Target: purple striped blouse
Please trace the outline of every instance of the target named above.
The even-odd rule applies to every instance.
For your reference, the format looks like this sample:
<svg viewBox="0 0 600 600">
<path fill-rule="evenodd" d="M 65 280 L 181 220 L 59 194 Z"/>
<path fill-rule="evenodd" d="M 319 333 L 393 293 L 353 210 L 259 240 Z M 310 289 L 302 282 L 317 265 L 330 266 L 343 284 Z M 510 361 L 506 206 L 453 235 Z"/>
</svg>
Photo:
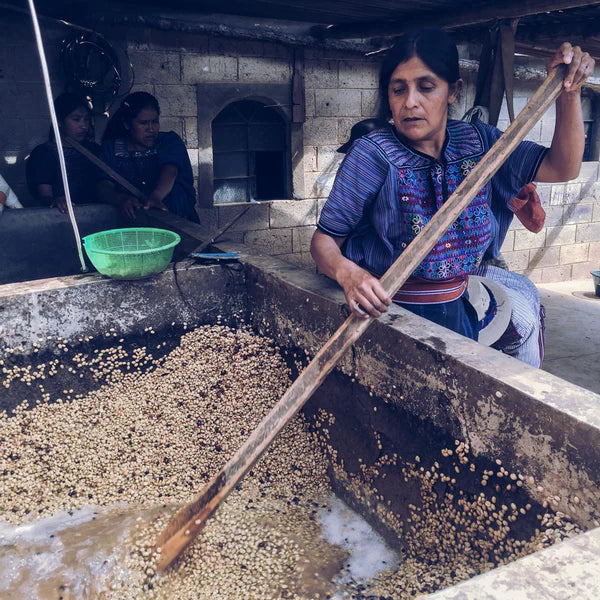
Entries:
<svg viewBox="0 0 600 600">
<path fill-rule="evenodd" d="M 318 226 L 323 232 L 336 237 L 348 237 L 342 249 L 347 258 L 376 274 L 382 275 L 448 198 L 502 133 L 497 129 L 477 121 L 470 124 L 449 119 L 442 163 L 403 144 L 392 129 L 375 131 L 356 141 L 340 166 L 331 192 L 321 214 Z M 522 187 L 533 179 L 547 149 L 532 142 L 522 142 L 488 184 L 483 188 L 413 273 L 414 277 L 437 280 L 468 274 L 476 268 L 489 245 L 494 255 L 499 250 L 513 215 L 507 203 Z"/>
</svg>

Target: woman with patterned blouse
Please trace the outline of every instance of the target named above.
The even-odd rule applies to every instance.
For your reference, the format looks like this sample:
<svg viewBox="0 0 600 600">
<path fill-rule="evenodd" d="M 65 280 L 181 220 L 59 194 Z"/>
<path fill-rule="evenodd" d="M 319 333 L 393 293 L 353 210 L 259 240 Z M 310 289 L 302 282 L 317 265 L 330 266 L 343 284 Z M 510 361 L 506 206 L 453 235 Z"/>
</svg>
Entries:
<svg viewBox="0 0 600 600">
<path fill-rule="evenodd" d="M 145 92 L 135 92 L 126 97 L 107 125 L 103 138 L 101 159 L 111 168 L 147 195 L 148 199 L 144 208 L 156 208 L 169 211 L 194 222 L 200 222 L 194 207 L 196 200 L 192 169 L 186 147 L 180 137 L 174 132 L 159 132 L 160 107 L 156 98 Z M 118 205 L 125 217 L 131 220 L 135 219 L 136 211 L 142 208 L 141 202 L 104 175 L 97 185 L 98 195 L 103 201 Z"/>
<path fill-rule="evenodd" d="M 455 190 L 502 133 L 495 128 L 477 121 L 470 123 L 448 119 L 448 107 L 456 101 L 463 83 L 459 76 L 457 49 L 449 35 L 440 30 L 424 30 L 403 36 L 388 53 L 381 67 L 379 87 L 383 117 L 392 117 L 394 127 L 375 131 L 357 140 L 352 146 L 341 165 L 312 241 L 311 253 L 321 272 L 334 279 L 342 286 L 348 304 L 354 314 L 363 318 L 379 316 L 394 301 L 411 311 L 450 329 L 477 340 L 478 318 L 466 295 L 467 277 L 479 264 L 486 249 L 497 236 L 499 225 L 492 211 L 493 203 L 507 204 L 524 185 L 534 180 L 541 182 L 565 181 L 578 176 L 583 152 L 584 138 L 580 99 L 580 87 L 594 68 L 594 61 L 578 47 L 563 43 L 547 66 L 549 70 L 564 62 L 569 65 L 563 91 L 557 101 L 555 132 L 550 150 L 530 142 L 522 142 L 492 179 L 478 194 L 434 247 L 393 299 L 386 294 L 378 280 Z"/>
</svg>

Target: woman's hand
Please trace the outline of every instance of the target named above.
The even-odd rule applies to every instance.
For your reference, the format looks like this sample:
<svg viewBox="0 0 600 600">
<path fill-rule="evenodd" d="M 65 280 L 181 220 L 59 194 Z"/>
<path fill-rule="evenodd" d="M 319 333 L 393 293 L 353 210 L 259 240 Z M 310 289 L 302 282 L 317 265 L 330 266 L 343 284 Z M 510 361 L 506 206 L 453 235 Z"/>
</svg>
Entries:
<svg viewBox="0 0 600 600">
<path fill-rule="evenodd" d="M 66 198 L 65 196 L 55 197 L 51 205 L 51 207 L 55 207 L 63 214 L 67 213 L 67 205 Z M 73 207 L 76 204 L 72 202 Z"/>
<path fill-rule="evenodd" d="M 352 263 L 352 267 L 345 272 L 338 281 L 343 288 L 347 303 L 353 314 L 361 318 L 366 319 L 370 316 L 376 318 L 386 311 L 391 302 L 391 300 L 381 285 L 378 279 L 365 270 Z"/>
<path fill-rule="evenodd" d="M 136 219 L 136 211 L 140 209 L 142 206 L 139 200 L 133 196 L 125 195 L 121 195 L 121 212 L 128 220 L 132 221 Z"/>
<path fill-rule="evenodd" d="M 168 211 L 167 206 L 163 203 L 163 199 L 153 192 L 148 198 L 144 206 L 144 209 L 156 208 L 164 211 Z"/>
<path fill-rule="evenodd" d="M 548 73 L 562 63 L 568 65 L 567 73 L 564 80 L 564 89 L 568 94 L 579 90 L 585 81 L 594 71 L 595 61 L 587 52 L 583 52 L 579 46 L 573 46 L 568 42 L 564 42 L 558 49 L 553 57 L 547 62 L 546 66 Z"/>
</svg>

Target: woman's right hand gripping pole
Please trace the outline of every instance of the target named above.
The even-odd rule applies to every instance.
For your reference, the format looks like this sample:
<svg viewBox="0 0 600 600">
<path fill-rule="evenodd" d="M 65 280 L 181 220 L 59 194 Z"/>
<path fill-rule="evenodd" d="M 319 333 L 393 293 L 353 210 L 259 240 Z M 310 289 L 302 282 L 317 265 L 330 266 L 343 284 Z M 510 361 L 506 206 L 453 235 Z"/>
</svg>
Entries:
<svg viewBox="0 0 600 600">
<path fill-rule="evenodd" d="M 392 301 L 381 285 L 378 279 L 370 273 L 342 255 L 340 248 L 346 238 L 334 238 L 317 229 L 312 239 L 311 246 L 311 253 L 320 271 L 329 277 L 336 280 L 343 289 L 347 303 L 352 313 L 363 319 L 371 317 L 377 318 L 386 311 Z"/>
</svg>

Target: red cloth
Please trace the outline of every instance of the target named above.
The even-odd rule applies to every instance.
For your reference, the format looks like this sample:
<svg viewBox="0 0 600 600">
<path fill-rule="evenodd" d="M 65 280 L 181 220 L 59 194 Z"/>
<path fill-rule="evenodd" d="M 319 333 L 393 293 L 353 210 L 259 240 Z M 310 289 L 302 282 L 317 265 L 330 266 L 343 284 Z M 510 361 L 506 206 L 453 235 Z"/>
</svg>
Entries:
<svg viewBox="0 0 600 600">
<path fill-rule="evenodd" d="M 508 202 L 510 206 L 521 223 L 530 231 L 537 233 L 543 228 L 546 214 L 536 190 L 536 185 L 531 182 L 522 188 L 517 195 Z"/>
</svg>

